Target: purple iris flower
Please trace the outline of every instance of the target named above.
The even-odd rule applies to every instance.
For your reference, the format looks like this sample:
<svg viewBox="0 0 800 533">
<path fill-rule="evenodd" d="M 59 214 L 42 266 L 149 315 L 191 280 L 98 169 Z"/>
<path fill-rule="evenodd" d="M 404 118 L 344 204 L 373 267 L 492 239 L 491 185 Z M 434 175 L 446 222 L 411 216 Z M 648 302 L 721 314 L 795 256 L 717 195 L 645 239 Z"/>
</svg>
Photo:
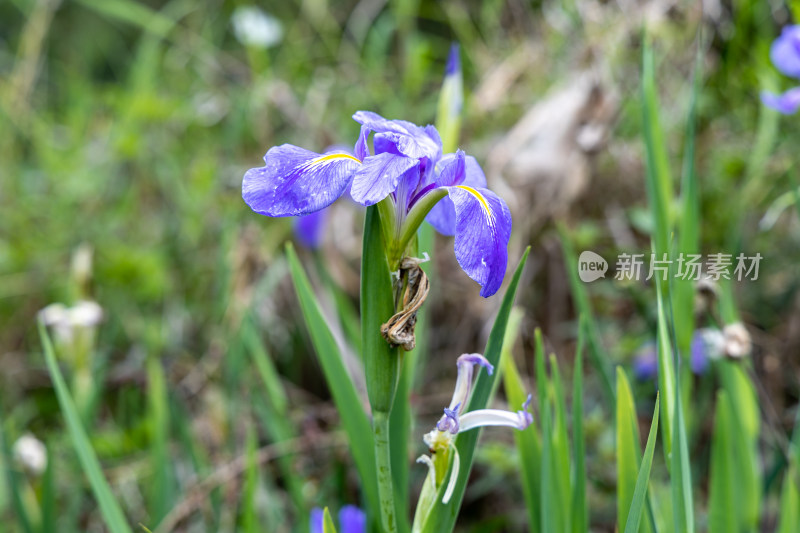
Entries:
<svg viewBox="0 0 800 533">
<path fill-rule="evenodd" d="M 477 161 L 460 150 L 443 155 L 441 138 L 434 126 L 421 127 L 402 120 L 388 120 L 372 112 L 359 111 L 352 116 L 362 127 L 352 155 L 340 150 L 319 154 L 287 144 L 271 148 L 264 157 L 265 167 L 251 169 L 245 174 L 242 187 L 244 201 L 257 213 L 269 216 L 298 216 L 316 212 L 330 205 L 350 187 L 350 194 L 356 202 L 368 206 L 382 202 L 381 218 L 385 233 L 392 242 L 387 243 L 392 267 L 399 262 L 423 218 L 445 235 L 455 235 L 455 255 L 463 270 L 482 287 L 480 294 L 485 297 L 495 294 L 502 283 L 507 264 L 507 248 L 511 227 L 511 216 L 506 203 L 486 188 L 486 179 Z M 369 152 L 368 137 L 373 132 L 374 155 Z"/>
<path fill-rule="evenodd" d="M 366 533 L 366 516 L 364 512 L 356 506 L 352 505 L 346 505 L 340 509 L 338 517 L 339 519 L 339 533 Z M 311 533 L 323 533 L 324 510 L 320 508 L 314 508 L 311 513 L 310 529 Z"/>
<path fill-rule="evenodd" d="M 771 61 L 779 71 L 788 76 L 800 79 L 800 25 L 791 25 L 783 28 L 781 35 L 773 42 L 770 52 Z M 795 87 L 779 95 L 765 91 L 761 93 L 762 102 L 767 106 L 778 111 L 783 114 L 794 114 L 800 106 L 800 87 Z"/>
</svg>

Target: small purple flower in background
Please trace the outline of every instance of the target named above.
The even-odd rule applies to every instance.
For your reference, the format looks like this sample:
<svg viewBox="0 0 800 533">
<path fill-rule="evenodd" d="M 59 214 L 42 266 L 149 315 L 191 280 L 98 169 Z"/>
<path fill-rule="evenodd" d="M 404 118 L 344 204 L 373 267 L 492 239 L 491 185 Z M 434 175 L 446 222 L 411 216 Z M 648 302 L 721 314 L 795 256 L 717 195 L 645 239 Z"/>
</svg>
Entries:
<svg viewBox="0 0 800 533">
<path fill-rule="evenodd" d="M 706 341 L 700 331 L 695 331 L 692 338 L 690 348 L 690 366 L 693 373 L 697 375 L 703 375 L 709 366 L 710 359 L 709 361 L 708 347 Z"/>
<path fill-rule="evenodd" d="M 795 78 L 800 79 L 800 25 L 791 25 L 783 28 L 781 35 L 773 42 L 770 52 L 770 58 L 775 67 L 785 75 Z M 800 87 L 795 87 L 779 95 L 764 90 L 761 94 L 762 102 L 767 106 L 778 111 L 783 114 L 794 114 L 800 106 Z"/>
<path fill-rule="evenodd" d="M 690 348 L 689 364 L 692 371 L 695 375 L 703 375 L 708 369 L 711 360 L 719 359 L 723 352 L 723 335 L 720 330 L 712 328 L 702 328 L 695 331 L 692 337 Z M 656 345 L 652 342 L 647 344 L 638 351 L 633 361 L 633 372 L 635 377 L 641 381 L 655 380 L 658 375 L 658 357 Z"/>
<path fill-rule="evenodd" d="M 460 467 L 460 458 L 454 443 L 455 436 L 459 433 L 486 426 L 504 426 L 524 431 L 533 421 L 533 417 L 527 410 L 531 400 L 530 394 L 520 410 L 515 412 L 495 409 L 484 409 L 463 413 L 472 389 L 475 364 L 485 368 L 491 376 L 494 367 L 480 354 L 464 354 L 457 359 L 458 374 L 454 393 L 448 408 L 444 408 L 444 414 L 438 422 L 435 429 L 424 436 L 423 440 L 430 450 L 433 457 L 425 455 L 418 458 L 417 462 L 426 464 L 429 468 L 430 485 L 434 493 L 438 490 L 436 475 L 437 470 L 435 462 L 442 460 L 447 461 L 452 452 L 453 464 L 450 479 L 442 499 L 443 503 L 448 504 L 454 490 Z"/>
<path fill-rule="evenodd" d="M 315 249 L 319 247 L 321 243 L 324 230 L 324 224 L 327 218 L 327 210 L 322 210 L 310 214 L 297 217 L 294 220 L 294 233 L 299 242 L 308 248 Z"/>
<path fill-rule="evenodd" d="M 633 363 L 633 372 L 636 379 L 640 381 L 645 381 L 654 380 L 658 374 L 658 358 L 656 345 L 650 341 L 636 352 Z"/>
<path fill-rule="evenodd" d="M 255 212 L 272 217 L 305 215 L 322 210 L 344 194 L 349 185 L 352 198 L 366 207 L 383 201 L 392 215 L 380 217 L 388 227 L 390 262 L 399 262 L 423 218 L 442 234 L 455 236 L 455 255 L 463 270 L 483 287 L 480 294 L 485 297 L 493 295 L 502 283 L 507 264 L 507 248 L 511 227 L 511 218 L 507 204 L 486 188 L 486 178 L 477 161 L 460 150 L 450 154 L 442 154 L 442 142 L 434 126 L 421 127 L 402 120 L 388 120 L 372 112 L 359 111 L 352 117 L 363 126 L 352 155 L 340 149 L 319 154 L 287 144 L 271 148 L 264 157 L 265 166 L 248 170 L 242 184 L 243 199 Z M 369 151 L 368 136 L 373 132 L 374 155 Z"/>
<path fill-rule="evenodd" d="M 339 519 L 339 528 L 338 533 L 366 533 L 366 515 L 361 509 L 353 505 L 346 505 L 340 509 L 338 517 Z M 311 533 L 323 533 L 324 529 L 323 527 L 324 513 L 323 509 L 319 508 L 314 508 L 311 512 L 310 529 Z"/>
</svg>

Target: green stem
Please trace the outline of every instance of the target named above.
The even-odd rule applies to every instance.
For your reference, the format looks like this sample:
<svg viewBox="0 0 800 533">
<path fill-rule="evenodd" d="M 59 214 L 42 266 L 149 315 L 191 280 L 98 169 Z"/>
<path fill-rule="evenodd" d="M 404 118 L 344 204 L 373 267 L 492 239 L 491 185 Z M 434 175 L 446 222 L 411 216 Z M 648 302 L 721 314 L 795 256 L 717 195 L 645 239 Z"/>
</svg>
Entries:
<svg viewBox="0 0 800 533">
<path fill-rule="evenodd" d="M 391 470 L 391 454 L 389 436 L 389 417 L 397 388 L 402 362 L 401 350 L 389 345 L 380 333 L 381 324 L 387 321 L 395 311 L 392 282 L 386 255 L 387 249 L 383 239 L 387 232 L 385 222 L 393 219 L 389 216 L 384 216 L 383 208 L 388 206 L 382 202 L 368 208 L 365 222 L 364 243 L 362 258 L 361 314 L 362 322 L 362 347 L 364 356 L 367 391 L 373 415 L 373 433 L 380 513 L 384 532 L 395 533 L 398 527 Z M 394 235 L 397 227 L 390 227 L 389 231 Z"/>
<path fill-rule="evenodd" d="M 396 249 L 389 250 L 390 269 L 395 260 L 399 263 L 403 254 L 417 233 L 417 231 L 427 215 L 434 206 L 438 202 L 447 195 L 447 190 L 443 188 L 435 189 L 425 194 L 412 208 L 406 216 L 401 227 L 399 228 Z"/>
<path fill-rule="evenodd" d="M 395 506 L 391 465 L 391 457 L 389 439 L 389 417 L 387 413 L 375 412 L 373 416 L 373 431 L 376 460 L 378 489 L 382 524 L 385 533 L 395 533 L 397 529 L 397 522 L 395 514 Z"/>
</svg>

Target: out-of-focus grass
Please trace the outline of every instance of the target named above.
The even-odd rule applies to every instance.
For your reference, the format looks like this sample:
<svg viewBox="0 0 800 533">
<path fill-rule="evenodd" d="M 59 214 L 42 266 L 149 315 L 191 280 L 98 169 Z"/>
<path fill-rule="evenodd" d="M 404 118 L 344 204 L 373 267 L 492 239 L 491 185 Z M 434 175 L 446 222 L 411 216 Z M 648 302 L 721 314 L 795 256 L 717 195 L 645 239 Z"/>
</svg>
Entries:
<svg viewBox="0 0 800 533">
<path fill-rule="evenodd" d="M 289 142 L 315 149 L 356 137 L 352 111 L 367 109 L 420 123 L 433 122 L 438 86 L 451 39 L 460 40 L 465 70 L 466 102 L 462 145 L 483 162 L 497 140 L 531 104 L 585 66 L 605 72 L 622 101 L 609 149 L 597 156 L 587 192 L 562 220 L 574 249 L 649 250 L 650 221 L 640 215 L 646 203 L 641 136 L 640 57 L 642 11 L 625 12 L 613 3 L 561 2 L 272 2 L 264 8 L 281 21 L 286 34 L 279 46 L 266 50 L 239 44 L 229 22 L 236 3 L 16 0 L 0 4 L 0 404 L 4 443 L 0 466 L 11 469 L 0 492 L 0 519 L 19 531 L 97 529 L 102 518 L 70 443 L 34 327 L 36 312 L 50 302 L 92 297 L 106 309 L 93 365 L 97 396 L 85 430 L 128 521 L 155 529 L 165 516 L 181 527 L 253 529 L 258 520 L 281 518 L 301 529 L 310 505 L 357 503 L 365 496 L 335 429 L 338 425 L 280 257 L 291 223 L 255 216 L 240 200 L 241 175 L 272 145 Z M 728 458 L 709 446 L 711 436 L 733 421 L 711 415 L 747 409 L 749 420 L 777 412 L 735 449 L 752 467 L 756 445 L 773 451 L 790 430 L 797 401 L 798 295 L 797 215 L 788 209 L 767 232 L 759 230 L 758 220 L 794 183 L 798 122 L 776 117 L 758 104 L 761 86 L 787 87 L 768 63 L 768 45 L 789 14 L 764 2 L 738 0 L 706 14 L 700 59 L 703 82 L 696 99 L 696 192 L 701 216 L 697 250 L 763 253 L 760 281 L 738 284 L 723 295 L 728 310 L 750 324 L 758 351 L 748 371 L 765 391 L 761 411 L 732 402 L 736 378 L 720 374 L 728 402 L 687 414 L 695 493 L 703 503 L 725 479 L 713 474 Z M 609 377 L 596 369 L 628 361 L 636 345 L 659 334 L 664 347 L 672 343 L 651 289 L 610 283 L 587 286 L 577 302 L 589 325 L 581 330 L 596 366 L 583 378 L 589 523 L 594 527 L 614 527 L 614 478 L 604 466 L 614 425 L 595 422 L 613 419 Z M 700 20 L 696 8 L 680 5 L 661 13 L 656 1 L 647 21 L 653 43 L 663 153 L 655 158 L 661 166 L 682 159 L 695 53 L 692 44 Z M 520 304 L 557 347 L 571 346 L 574 322 L 550 322 L 550 312 L 570 304 L 546 299 L 547 272 L 563 268 L 548 248 L 549 226 L 533 237 L 533 279 L 520 286 Z M 423 354 L 426 366 L 410 396 L 420 421 L 410 432 L 412 455 L 422 450 L 419 438 L 440 408 L 438 368 L 450 369 L 455 352 Z M 539 371 L 548 427 L 562 437 L 543 440 L 549 470 L 565 470 L 554 458 L 567 453 L 564 395 Z M 51 468 L 41 479 L 24 473 L 11 457 L 13 441 L 29 430 L 48 444 Z M 432 347 L 480 340 L 479 328 L 444 332 L 438 319 L 456 312 L 429 301 Z M 69 268 L 72 253 L 83 242 L 92 247 L 95 262 L 90 284 L 79 282 Z M 342 278 L 355 266 L 358 246 L 346 248 L 349 229 L 332 224 Z M 670 450 L 676 391 L 661 390 L 660 440 Z M 464 520 L 478 523 L 495 513 L 478 484 Z M 476 470 L 501 495 L 515 494 L 519 485 L 486 473 L 478 453 Z M 487 109 L 470 94 L 479 87 L 495 86 L 497 105 Z M 616 207 L 632 240 L 626 244 L 609 236 Z M 779 487 L 766 485 L 765 525 L 772 525 Z M 533 341 L 524 335 L 517 352 L 529 355 L 518 371 L 525 384 Z M 700 530 L 718 517 L 701 502 L 695 509 Z M 632 383 L 635 399 L 653 401 L 653 385 Z M 691 388 L 695 398 L 717 385 L 709 374 Z M 423 474 L 410 467 L 412 502 Z M 655 460 L 651 479 L 665 479 L 665 463 Z M 672 216 L 685 221 L 693 206 L 684 203 Z M 335 297 L 357 309 L 353 292 Z M 544 498 L 573 496 L 562 486 Z M 543 523 L 566 520 L 550 509 Z M 570 376 L 568 357 L 555 367 Z M 784 487 L 784 501 L 796 501 L 796 493 Z M 527 479 L 528 500 L 538 493 Z M 685 350 L 686 336 L 678 332 L 678 346 Z M 521 528 L 509 518 L 501 526 Z"/>
</svg>

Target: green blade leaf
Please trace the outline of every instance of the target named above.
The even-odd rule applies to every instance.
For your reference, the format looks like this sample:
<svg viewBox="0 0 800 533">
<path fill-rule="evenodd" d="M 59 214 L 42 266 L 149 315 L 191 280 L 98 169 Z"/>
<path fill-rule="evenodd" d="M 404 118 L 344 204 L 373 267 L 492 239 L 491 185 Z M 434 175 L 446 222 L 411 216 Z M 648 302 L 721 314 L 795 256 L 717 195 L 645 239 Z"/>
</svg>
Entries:
<svg viewBox="0 0 800 533">
<path fill-rule="evenodd" d="M 544 344 L 541 330 L 537 328 L 535 332 L 535 356 L 536 376 L 542 439 L 540 490 L 540 528 L 542 532 L 559 531 L 563 530 L 562 514 L 559 507 L 559 493 L 555 479 L 553 454 L 553 419 L 550 381 L 547 376 L 545 363 L 546 357 Z"/>
<path fill-rule="evenodd" d="M 659 342 L 659 373 L 665 375 L 664 380 L 660 380 L 666 387 L 665 395 L 671 391 L 673 395 L 672 403 L 667 405 L 669 411 L 671 405 L 673 419 L 670 428 L 672 430 L 671 441 L 672 446 L 670 452 L 665 451 L 672 478 L 671 489 L 674 525 L 677 532 L 694 533 L 694 516 L 691 474 L 685 421 L 682 403 L 680 361 L 674 342 L 674 329 L 671 343 L 669 337 L 669 323 L 674 324 L 671 299 L 672 293 L 662 290 L 663 281 L 656 275 L 656 284 Z M 662 293 L 666 293 L 670 314 L 670 321 L 668 322 Z"/>
<path fill-rule="evenodd" d="M 640 453 L 639 446 L 639 432 L 634 401 L 628 380 L 622 367 L 617 367 L 616 445 L 617 449 L 617 497 L 618 527 L 621 531 L 628 521 L 628 513 L 631 507 L 636 483 Z"/>
<path fill-rule="evenodd" d="M 659 412 L 659 403 L 657 398 L 655 404 L 655 408 L 645 451 L 636 481 L 634 492 L 625 527 L 625 533 L 637 533 L 639 530 L 639 525 L 646 501 L 647 491 L 657 435 Z"/>
<path fill-rule="evenodd" d="M 739 518 L 739 527 L 748 530 L 758 530 L 761 512 L 762 486 L 758 445 L 760 429 L 760 414 L 757 396 L 754 385 L 740 363 L 726 360 L 718 364 L 723 388 L 730 406 L 730 413 L 737 414 L 729 421 L 732 426 L 729 441 L 733 455 L 733 461 L 736 466 L 733 483 L 736 513 Z"/>
<path fill-rule="evenodd" d="M 513 432 L 521 463 L 522 485 L 523 493 L 530 520 L 530 532 L 535 533 L 540 532 L 540 488 L 539 484 L 541 455 L 541 444 L 539 434 L 534 426 L 527 430 Z M 527 393 L 512 355 L 513 344 L 518 334 L 523 312 L 520 308 L 515 307 L 512 311 L 508 323 L 506 337 L 503 344 L 502 369 L 503 385 L 510 405 L 519 405 L 527 399 Z"/>
<path fill-rule="evenodd" d="M 578 339 L 575 357 L 572 400 L 573 404 L 572 418 L 573 422 L 573 459 L 572 482 L 572 514 L 571 533 L 586 533 L 588 529 L 588 508 L 586 494 L 585 442 L 583 427 L 583 385 L 582 381 L 583 367 L 583 355 L 585 332 L 585 317 L 581 315 L 579 321 Z"/>
<path fill-rule="evenodd" d="M 355 465 L 360 475 L 365 496 L 371 508 L 376 511 L 379 507 L 376 482 L 374 474 L 374 456 L 371 427 L 358 396 L 356 389 L 343 364 L 337 344 L 326 323 L 308 279 L 290 242 L 286 248 L 292 279 L 310 335 L 327 383 L 330 388 L 338 412 L 342 413 L 341 422 L 347 435 Z"/>
<path fill-rule="evenodd" d="M 701 68 L 702 64 L 702 47 L 698 45 L 686 127 L 683 162 L 683 172 L 681 188 L 681 216 L 678 222 L 678 254 L 695 254 L 699 252 L 700 212 L 699 192 L 694 160 L 695 155 L 696 105 L 702 82 Z M 683 353 L 689 353 L 694 325 L 694 308 L 695 288 L 692 280 L 679 277 L 674 280 L 674 298 L 677 311 L 675 315 L 675 327 L 679 350 Z"/>
<path fill-rule="evenodd" d="M 792 533 L 800 530 L 800 412 L 798 412 L 795 425 L 794 432 L 790 445 L 788 461 L 789 465 L 785 476 L 781 495 L 780 512 L 780 518 L 778 526 L 777 533 Z"/>
<path fill-rule="evenodd" d="M 456 439 L 456 447 L 460 456 L 461 466 L 452 496 L 448 504 L 444 505 L 441 501 L 447 484 L 441 485 L 435 506 L 423 526 L 423 531 L 427 533 L 445 533 L 453 530 L 466 488 L 474 457 L 475 448 L 480 433 L 480 429 L 459 434 Z M 483 355 L 494 366 L 498 365 L 509 317 L 524 266 L 530 251 L 529 246 L 523 254 L 507 289 L 493 326 Z M 490 393 L 496 376 L 490 376 L 481 370 L 465 412 L 485 408 L 489 400 Z"/>
<path fill-rule="evenodd" d="M 55 354 L 51 341 L 44 325 L 40 321 L 39 326 L 39 335 L 43 346 L 46 363 L 52 379 L 58 401 L 64 416 L 68 431 L 82 468 L 88 479 L 104 520 L 110 531 L 114 533 L 130 533 L 131 529 L 103 474 L 101 466 L 91 445 L 85 430 L 82 425 L 78 412 L 57 363 Z"/>
<path fill-rule="evenodd" d="M 149 414 L 149 420 L 152 426 L 152 435 L 151 454 L 153 470 L 155 476 L 150 504 L 150 515 L 156 523 L 160 522 L 167 514 L 174 504 L 175 497 L 173 476 L 171 467 L 172 463 L 168 450 L 169 442 L 169 408 L 166 381 L 160 360 L 150 356 L 147 362 Z"/>
<path fill-rule="evenodd" d="M 243 321 L 240 334 L 243 347 L 250 355 L 263 385 L 259 389 L 264 391 L 265 395 L 263 399 L 258 393 L 254 394 L 257 399 L 254 406 L 271 441 L 277 443 L 289 440 L 297 436 L 291 421 L 286 394 L 277 370 L 257 332 L 251 316 L 247 316 Z M 283 455 L 276 460 L 295 509 L 300 518 L 298 525 L 304 524 L 307 519 L 309 507 L 303 492 L 303 481 L 294 474 L 293 459 L 292 455 Z"/>
<path fill-rule="evenodd" d="M 735 488 L 735 471 L 737 467 L 734 460 L 732 439 L 734 435 L 730 405 L 725 391 L 719 391 L 717 398 L 716 412 L 711 455 L 709 509 L 709 525 L 710 531 L 739 531 L 737 515 Z"/>
<path fill-rule="evenodd" d="M 655 249 L 658 258 L 669 252 L 668 245 L 672 225 L 673 187 L 664 137 L 659 118 L 659 105 L 655 77 L 654 55 L 650 37 L 645 34 L 643 52 L 642 95 L 643 122 L 646 158 L 646 183 L 649 202 L 653 217 L 653 228 L 652 232 Z"/>
<path fill-rule="evenodd" d="M 555 355 L 550 354 L 551 381 L 555 411 L 554 425 L 551 433 L 553 445 L 552 449 L 553 453 L 553 483 L 557 491 L 559 503 L 558 507 L 560 531 L 571 529 L 570 524 L 572 514 L 571 507 L 571 486 L 569 458 L 570 454 L 570 449 L 567 431 L 566 408 L 566 400 L 559 367 Z"/>
<path fill-rule="evenodd" d="M 323 514 L 323 526 L 322 533 L 336 533 L 336 529 L 335 527 L 330 513 L 328 507 L 325 507 Z"/>
<path fill-rule="evenodd" d="M 661 292 L 657 290 L 657 346 L 659 390 L 663 408 L 664 418 L 663 422 L 664 430 L 663 435 L 664 451 L 667 458 L 672 454 L 672 432 L 675 407 L 676 386 L 674 364 L 663 300 Z"/>
</svg>

